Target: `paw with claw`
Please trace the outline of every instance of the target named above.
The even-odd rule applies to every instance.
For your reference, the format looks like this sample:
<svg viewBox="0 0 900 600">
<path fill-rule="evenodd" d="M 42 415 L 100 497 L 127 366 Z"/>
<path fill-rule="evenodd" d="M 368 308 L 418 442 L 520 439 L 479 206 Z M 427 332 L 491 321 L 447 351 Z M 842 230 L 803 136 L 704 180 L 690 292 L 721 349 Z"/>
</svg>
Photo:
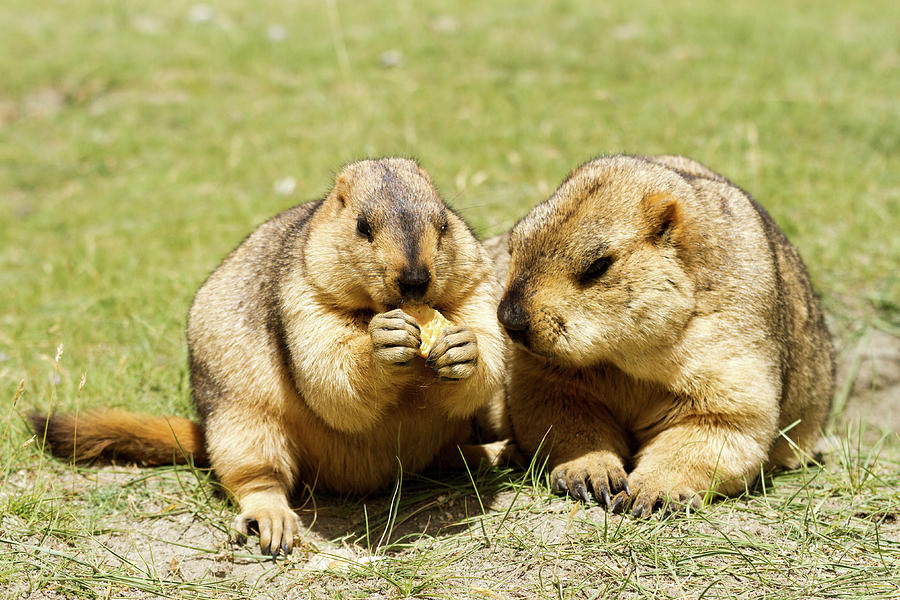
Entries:
<svg viewBox="0 0 900 600">
<path fill-rule="evenodd" d="M 385 364 L 394 365 L 406 365 L 417 355 L 420 343 L 420 327 L 414 318 L 402 310 L 396 309 L 388 312 L 375 315 L 371 320 L 368 327 L 376 360 Z"/>
<path fill-rule="evenodd" d="M 666 482 L 664 477 L 643 477 L 633 473 L 629 478 L 630 493 L 626 494 L 619 493 L 614 500 L 617 509 L 625 509 L 629 506 L 633 515 L 638 518 L 648 517 L 655 511 L 660 511 L 666 515 L 699 510 L 703 504 L 701 494 L 687 486 L 681 485 L 673 486 Z"/>
<path fill-rule="evenodd" d="M 589 491 L 593 493 L 594 498 L 605 506 L 608 511 L 617 508 L 611 496 L 619 492 L 616 498 L 624 494 L 627 499 L 629 491 L 629 485 L 621 458 L 611 452 L 592 452 L 578 458 L 557 465 L 552 471 L 550 477 L 552 484 L 557 491 L 566 491 L 575 498 L 587 503 L 591 502 Z"/>
<path fill-rule="evenodd" d="M 259 532 L 261 554 L 271 555 L 275 559 L 279 553 L 286 556 L 292 552 L 294 538 L 300 532 L 299 519 L 289 505 L 283 493 L 274 491 L 252 493 L 240 499 L 241 512 L 234 520 L 232 526 L 235 533 L 234 540 L 239 543 L 245 543 L 249 533 L 254 530 Z"/>
<path fill-rule="evenodd" d="M 458 380 L 470 377 L 475 371 L 477 366 L 478 354 L 477 338 L 474 331 L 464 326 L 448 326 L 441 331 L 427 358 L 426 362 L 435 372 L 439 378 L 447 380 Z"/>
</svg>

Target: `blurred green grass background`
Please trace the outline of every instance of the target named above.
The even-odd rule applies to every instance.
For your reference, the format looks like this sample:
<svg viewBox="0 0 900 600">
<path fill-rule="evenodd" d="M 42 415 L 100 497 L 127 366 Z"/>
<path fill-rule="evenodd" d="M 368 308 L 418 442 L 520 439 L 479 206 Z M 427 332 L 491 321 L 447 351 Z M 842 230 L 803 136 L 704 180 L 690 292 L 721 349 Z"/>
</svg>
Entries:
<svg viewBox="0 0 900 600">
<path fill-rule="evenodd" d="M 900 8 L 898 2 L 720 2 L 676 0 L 668 3 L 564 1 L 243 2 L 230 0 L 195 6 L 178 2 L 3 0 L 0 13 L 0 395 L 10 401 L 20 381 L 26 382 L 19 408 L 102 404 L 190 414 L 183 326 L 191 296 L 210 270 L 259 222 L 292 204 L 323 195 L 341 164 L 360 157 L 402 154 L 419 158 L 445 196 L 483 236 L 501 233 L 550 192 L 571 168 L 595 155 L 614 153 L 686 153 L 726 175 L 761 200 L 801 251 L 840 331 L 870 320 L 900 330 Z M 52 366 L 60 344 L 65 347 L 58 371 Z"/>
</svg>

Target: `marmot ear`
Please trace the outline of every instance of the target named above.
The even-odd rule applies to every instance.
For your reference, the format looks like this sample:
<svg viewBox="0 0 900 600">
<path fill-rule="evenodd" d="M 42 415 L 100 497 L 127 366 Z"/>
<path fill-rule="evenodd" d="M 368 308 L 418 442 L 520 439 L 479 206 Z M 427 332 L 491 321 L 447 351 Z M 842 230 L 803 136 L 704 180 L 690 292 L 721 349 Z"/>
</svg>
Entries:
<svg viewBox="0 0 900 600">
<path fill-rule="evenodd" d="M 642 203 L 650 225 L 652 237 L 657 240 L 668 238 L 679 230 L 682 223 L 681 205 L 676 197 L 667 193 L 651 193 L 644 197 Z"/>
<path fill-rule="evenodd" d="M 347 195 L 348 195 L 354 178 L 354 174 L 350 172 L 350 168 L 346 168 L 338 174 L 331 192 L 329 196 L 335 200 L 339 208 L 345 208 L 347 201 Z"/>
</svg>

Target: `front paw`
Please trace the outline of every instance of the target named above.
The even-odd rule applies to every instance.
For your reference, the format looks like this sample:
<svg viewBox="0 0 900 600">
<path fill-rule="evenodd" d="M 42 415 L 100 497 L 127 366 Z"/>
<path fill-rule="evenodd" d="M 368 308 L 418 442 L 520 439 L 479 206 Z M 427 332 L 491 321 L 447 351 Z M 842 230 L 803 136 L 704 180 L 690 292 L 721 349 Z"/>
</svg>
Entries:
<svg viewBox="0 0 900 600">
<path fill-rule="evenodd" d="M 270 555 L 275 559 L 280 551 L 285 557 L 292 552 L 294 538 L 300 531 L 299 518 L 289 506 L 283 494 L 275 492 L 258 492 L 240 499 L 241 513 L 233 520 L 232 527 L 235 533 L 234 539 L 239 543 L 244 543 L 249 533 L 255 530 L 259 533 L 261 553 Z"/>
<path fill-rule="evenodd" d="M 420 328 L 414 318 L 400 309 L 396 309 L 388 312 L 375 315 L 369 323 L 368 330 L 372 341 L 374 354 L 377 361 L 391 365 L 406 365 L 416 356 L 420 343 Z"/>
<path fill-rule="evenodd" d="M 700 509 L 703 505 L 701 494 L 692 488 L 675 481 L 667 481 L 665 476 L 643 476 L 639 474 L 632 473 L 628 481 L 630 489 L 630 494 L 624 496 L 620 493 L 614 500 L 617 508 L 630 505 L 632 514 L 637 518 L 648 517 L 655 511 L 661 510 L 664 514 L 695 511 Z"/>
<path fill-rule="evenodd" d="M 474 331 L 464 326 L 450 326 L 442 330 L 428 356 L 426 362 L 435 372 L 440 379 L 457 380 L 468 378 L 474 373 L 477 366 L 478 355 L 477 338 Z"/>
<path fill-rule="evenodd" d="M 588 490 L 592 490 L 595 498 L 609 510 L 616 508 L 610 495 L 621 491 L 626 497 L 630 491 L 622 459 L 612 452 L 604 451 L 602 452 L 592 452 L 578 458 L 557 465 L 550 474 L 550 479 L 556 491 L 566 491 L 575 498 L 587 503 L 591 502 Z"/>
</svg>

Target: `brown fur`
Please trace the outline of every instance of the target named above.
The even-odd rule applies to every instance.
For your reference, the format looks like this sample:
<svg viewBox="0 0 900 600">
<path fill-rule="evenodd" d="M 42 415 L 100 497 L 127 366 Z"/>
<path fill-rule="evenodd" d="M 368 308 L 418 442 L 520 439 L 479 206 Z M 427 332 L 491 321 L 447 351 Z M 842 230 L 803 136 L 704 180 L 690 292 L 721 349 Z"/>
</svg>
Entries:
<svg viewBox="0 0 900 600">
<path fill-rule="evenodd" d="M 705 492 L 732 494 L 746 489 L 764 468 L 795 467 L 808 458 L 828 412 L 833 390 L 833 347 L 802 261 L 762 207 L 726 179 L 693 160 L 674 156 L 642 157 L 616 156 L 594 160 L 573 171 L 549 200 L 537 206 L 510 232 L 506 257 L 499 240 L 487 241 L 508 281 L 497 315 L 517 343 L 509 369 L 508 403 L 515 438 L 523 451 L 535 453 L 540 445 L 548 453 L 553 484 L 587 501 L 589 489 L 609 507 L 617 509 L 631 502 L 635 515 L 645 515 L 668 499 L 676 506 L 697 505 Z"/>
<path fill-rule="evenodd" d="M 241 505 L 235 528 L 246 533 L 247 522 L 258 521 L 263 551 L 289 550 L 299 524 L 287 501 L 291 492 L 304 485 L 334 492 L 365 492 L 385 487 L 395 479 L 399 462 L 405 472 L 421 471 L 469 436 L 471 418 L 502 391 L 504 339 L 494 313 L 500 289 L 488 257 L 463 221 L 442 203 L 426 172 L 410 159 L 386 159 L 354 163 L 343 169 L 326 199 L 297 206 L 260 225 L 210 276 L 195 296 L 188 322 L 191 383 L 203 427 L 178 429 L 181 446 L 194 452 L 204 447 L 216 474 Z M 135 428 L 131 417 L 118 413 L 79 418 L 76 458 L 90 458 L 104 448 L 130 460 L 172 462 L 173 444 L 163 435 L 176 420 L 153 420 L 145 430 Z M 396 307 L 412 301 L 432 305 L 455 324 L 443 331 L 427 361 L 414 357 L 419 343 L 418 325 Z M 53 418 L 48 427 L 48 441 L 54 449 L 71 456 L 65 440 L 76 427 L 70 418 Z M 140 442 L 125 441 L 125 433 Z"/>
<path fill-rule="evenodd" d="M 104 458 L 125 462 L 133 462 L 147 466 L 170 464 L 184 464 L 191 460 L 196 466 L 206 466 L 208 462 L 205 450 L 205 440 L 202 428 L 190 420 L 175 416 L 159 417 L 139 415 L 121 410 L 107 409 L 89 412 L 79 415 L 55 415 L 51 417 L 35 413 L 28 416 L 33 428 L 46 442 L 47 447 L 57 456 L 67 458 L 75 457 L 83 461 Z"/>
</svg>

